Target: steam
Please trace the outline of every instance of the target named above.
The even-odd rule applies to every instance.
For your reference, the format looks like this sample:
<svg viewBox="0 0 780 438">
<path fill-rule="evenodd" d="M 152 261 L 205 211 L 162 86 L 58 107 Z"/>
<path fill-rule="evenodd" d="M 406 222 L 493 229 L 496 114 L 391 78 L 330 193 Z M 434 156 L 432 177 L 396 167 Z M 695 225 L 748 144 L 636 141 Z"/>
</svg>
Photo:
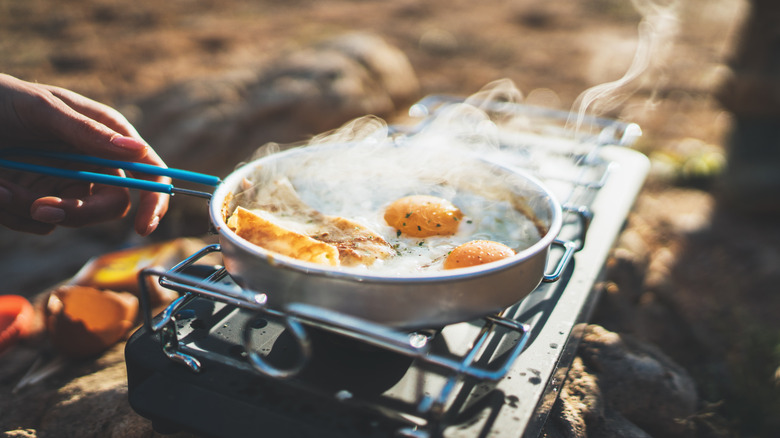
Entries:
<svg viewBox="0 0 780 438">
<path fill-rule="evenodd" d="M 352 217 L 365 215 L 365 211 L 379 211 L 386 202 L 411 194 L 432 194 L 449 199 L 464 190 L 486 196 L 494 201 L 506 201 L 506 182 L 475 167 L 473 157 L 490 159 L 513 168 L 521 168 L 552 177 L 570 169 L 570 165 L 585 155 L 577 146 L 592 147 L 583 133 L 590 116 L 598 116 L 615 108 L 631 96 L 646 73 L 664 64 L 678 31 L 679 0 L 631 0 L 642 18 L 638 26 L 638 44 L 630 67 L 620 79 L 592 87 L 580 94 L 569 112 L 547 109 L 516 111 L 526 97 L 510 79 L 494 81 L 464 100 L 444 103 L 429 111 L 421 123 L 402 135 L 380 118 L 372 116 L 358 118 L 335 130 L 319 135 L 306 143 L 307 149 L 318 149 L 317 153 L 301 155 L 278 169 L 263 168 L 264 180 L 255 180 L 258 188 L 280 176 L 292 179 L 308 204 L 327 213 Z M 271 144 L 257 152 L 255 159 L 277 153 L 289 147 Z M 344 144 L 356 145 L 348 149 L 337 147 Z M 507 131 L 520 134 L 507 138 Z M 513 187 L 522 192 L 529 188 Z M 604 128 L 589 124 L 588 128 Z"/>
<path fill-rule="evenodd" d="M 464 192 L 479 193 L 491 202 L 507 201 L 519 193 L 534 189 L 521 181 L 509 181 L 514 176 L 509 172 L 493 171 L 488 163 L 481 163 L 479 157 L 483 157 L 493 141 L 491 133 L 496 127 L 490 123 L 479 123 L 457 130 L 442 131 L 450 123 L 437 119 L 441 126 L 432 126 L 417 135 L 394 138 L 382 133 L 388 129 L 385 125 L 377 125 L 374 118 L 353 120 L 350 126 L 366 128 L 360 132 L 365 135 L 357 141 L 354 137 L 344 137 L 351 129 L 339 130 L 330 136 L 323 137 L 315 144 L 292 152 L 296 153 L 283 160 L 267 160 L 253 179 L 255 192 L 244 194 L 250 199 L 263 200 L 265 192 L 261 188 L 271 187 L 276 179 L 285 178 L 291 181 L 306 204 L 324 213 L 354 218 L 382 210 L 383 206 L 401 197 L 416 194 L 428 194 L 452 200 Z M 459 108 L 453 115 L 478 117 L 480 110 Z M 481 121 L 488 121 L 483 113 Z"/>
<path fill-rule="evenodd" d="M 378 144 L 384 141 L 389 135 L 387 123 L 383 119 L 370 115 L 355 119 L 335 130 L 321 134 L 312 138 L 307 144 L 312 145 L 331 143 L 343 143 L 358 142 L 368 144 Z"/>
<path fill-rule="evenodd" d="M 648 0 L 631 0 L 633 5 L 642 17 L 638 27 L 638 44 L 631 65 L 622 77 L 614 81 L 598 85 L 584 91 L 576 100 L 573 106 L 568 124 L 575 133 L 579 133 L 587 114 L 601 115 L 615 108 L 631 96 L 633 92 L 630 87 L 638 87 L 637 80 L 650 69 L 662 66 L 668 57 L 679 28 L 679 0 L 658 1 Z"/>
</svg>

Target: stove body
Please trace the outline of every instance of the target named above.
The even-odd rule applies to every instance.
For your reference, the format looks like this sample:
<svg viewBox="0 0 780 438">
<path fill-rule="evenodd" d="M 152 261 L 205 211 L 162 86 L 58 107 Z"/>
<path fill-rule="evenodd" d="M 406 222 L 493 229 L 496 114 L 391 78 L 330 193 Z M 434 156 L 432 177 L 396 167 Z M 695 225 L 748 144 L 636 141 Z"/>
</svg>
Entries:
<svg viewBox="0 0 780 438">
<path fill-rule="evenodd" d="M 556 282 L 545 282 L 524 299 L 497 315 L 426 331 L 402 333 L 303 306 L 284 313 L 267 309 L 235 284 L 221 267 L 201 262 L 203 257 L 219 251 L 218 245 L 210 246 L 167 272 L 145 272 L 165 286 L 180 292 L 182 297 L 153 319 L 146 306 L 147 322 L 127 343 L 126 354 L 130 403 L 138 413 L 150 419 L 159 432 L 186 430 L 207 436 L 335 436 L 344 437 L 407 436 L 411 437 L 538 436 L 559 390 L 599 291 L 597 285 L 607 258 L 642 185 L 649 166 L 645 156 L 624 146 L 632 142 L 637 126 L 591 118 L 597 134 L 586 141 L 559 141 L 559 131 L 530 132 L 524 127 L 504 127 L 501 131 L 504 164 L 518 165 L 540 178 L 565 208 L 564 225 L 558 240 L 569 244 L 553 247 L 548 265 L 561 268 Z M 565 114 L 515 105 L 510 111 L 528 112 L 527 120 L 544 120 L 544 127 L 559 128 Z M 433 103 L 424 101 L 412 108 L 429 111 Z M 517 162 L 506 163 L 507 155 Z"/>
</svg>

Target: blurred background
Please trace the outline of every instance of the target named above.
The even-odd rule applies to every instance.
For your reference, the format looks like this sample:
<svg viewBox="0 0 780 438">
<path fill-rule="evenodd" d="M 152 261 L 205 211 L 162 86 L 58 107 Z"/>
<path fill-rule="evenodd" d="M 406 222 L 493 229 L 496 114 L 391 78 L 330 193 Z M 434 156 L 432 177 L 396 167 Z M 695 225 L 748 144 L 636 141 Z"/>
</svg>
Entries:
<svg viewBox="0 0 780 438">
<path fill-rule="evenodd" d="M 118 2 L 107 0 L 0 0 L 0 71 L 26 80 L 62 86 L 120 109 L 170 165 L 223 175 L 264 142 L 298 142 L 364 114 L 376 114 L 391 122 L 404 120 L 410 103 L 431 94 L 470 95 L 494 80 L 511 79 L 528 103 L 577 111 L 582 93 L 604 83 L 615 85 L 587 107 L 592 114 L 638 123 L 645 133 L 634 147 L 652 158 L 653 168 L 608 269 L 607 286 L 593 322 L 656 345 L 693 375 L 702 404 L 691 425 L 699 436 L 772 436 L 780 427 L 777 417 L 780 407 L 780 233 L 774 222 L 722 207 L 716 195 L 728 156 L 726 141 L 733 118 L 714 97 L 725 80 L 749 6 L 746 0 L 667 0 L 658 2 L 619 0 L 525 0 L 337 1 L 183 0 Z M 93 255 L 136 243 L 126 222 L 83 230 L 58 230 L 51 237 L 27 236 L 2 230 L 0 275 L 8 279 L 1 292 L 32 295 L 75 272 Z M 203 230 L 186 219 L 204 205 L 178 209 L 165 219 L 158 239 L 197 234 Z M 340 45 L 360 53 L 360 60 L 382 80 L 349 76 L 326 51 Z M 296 57 L 303 52 L 316 68 Z"/>
</svg>

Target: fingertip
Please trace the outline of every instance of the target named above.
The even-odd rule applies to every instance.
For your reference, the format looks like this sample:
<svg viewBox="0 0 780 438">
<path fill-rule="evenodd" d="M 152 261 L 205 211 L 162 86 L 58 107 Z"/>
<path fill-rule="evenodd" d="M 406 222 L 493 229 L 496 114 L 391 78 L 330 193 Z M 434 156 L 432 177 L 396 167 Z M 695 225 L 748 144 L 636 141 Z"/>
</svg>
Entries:
<svg viewBox="0 0 780 438">
<path fill-rule="evenodd" d="M 156 230 L 159 225 L 160 220 L 160 216 L 154 216 L 149 222 L 136 227 L 136 231 L 140 236 L 145 237 L 149 235 Z"/>
<path fill-rule="evenodd" d="M 149 153 L 150 146 L 141 140 L 131 137 L 117 134 L 110 138 L 111 143 L 126 152 L 130 152 L 139 159 L 144 157 Z"/>
</svg>

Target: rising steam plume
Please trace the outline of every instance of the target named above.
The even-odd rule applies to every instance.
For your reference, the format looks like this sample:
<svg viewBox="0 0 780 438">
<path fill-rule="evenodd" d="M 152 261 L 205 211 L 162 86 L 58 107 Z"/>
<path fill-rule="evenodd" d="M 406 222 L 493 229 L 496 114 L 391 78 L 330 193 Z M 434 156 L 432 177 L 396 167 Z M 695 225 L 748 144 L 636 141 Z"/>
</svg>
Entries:
<svg viewBox="0 0 780 438">
<path fill-rule="evenodd" d="M 613 109 L 630 97 L 633 91 L 639 86 L 638 79 L 650 69 L 656 69 L 661 67 L 669 56 L 679 29 L 679 0 L 658 1 L 646 0 L 631 0 L 633 5 L 642 17 L 638 27 L 638 42 L 634 57 L 631 64 L 625 74 L 617 80 L 592 87 L 580 94 L 573 105 L 568 125 L 575 132 L 579 132 L 587 113 L 601 115 Z"/>
</svg>

